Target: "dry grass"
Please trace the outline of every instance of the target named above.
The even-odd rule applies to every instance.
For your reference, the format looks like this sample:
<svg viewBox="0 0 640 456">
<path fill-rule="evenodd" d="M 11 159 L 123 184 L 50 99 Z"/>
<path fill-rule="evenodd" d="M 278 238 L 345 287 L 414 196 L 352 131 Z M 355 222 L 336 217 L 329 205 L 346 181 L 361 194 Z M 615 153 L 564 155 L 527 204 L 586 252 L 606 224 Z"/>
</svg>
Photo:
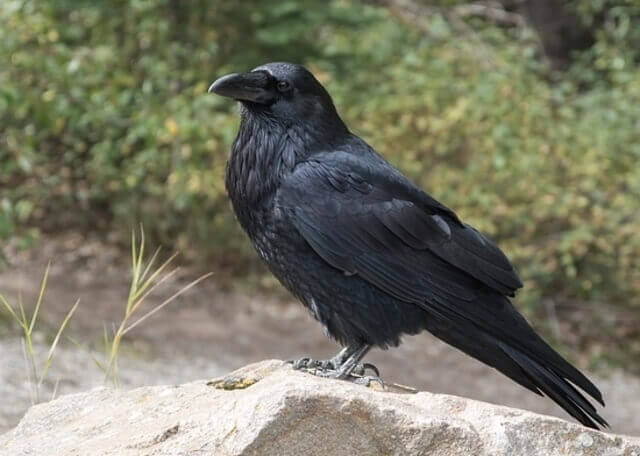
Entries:
<svg viewBox="0 0 640 456">
<path fill-rule="evenodd" d="M 160 250 L 159 247 L 149 259 L 145 259 L 145 243 L 144 232 L 141 227 L 139 245 L 136 239 L 135 232 L 132 232 L 131 252 L 132 272 L 132 278 L 127 301 L 125 306 L 123 318 L 111 336 L 105 328 L 104 334 L 105 354 L 105 363 L 96 362 L 105 373 L 105 380 L 113 382 L 114 386 L 119 386 L 118 363 L 118 358 L 122 340 L 125 335 L 187 291 L 213 274 L 208 273 L 201 276 L 176 292 L 155 307 L 140 315 L 145 299 L 159 286 L 177 273 L 179 268 L 169 268 L 178 254 L 175 253 L 155 268 Z"/>
<path fill-rule="evenodd" d="M 111 383 L 118 388 L 120 383 L 118 362 L 123 339 L 135 328 L 202 281 L 212 275 L 212 273 L 205 274 L 181 288 L 159 304 L 150 309 L 144 310 L 144 303 L 147 297 L 179 271 L 179 267 L 171 267 L 177 255 L 176 252 L 163 262 L 159 263 L 160 248 L 156 250 L 148 259 L 145 255 L 145 241 L 144 232 L 141 226 L 139 240 L 133 231 L 131 239 L 131 281 L 128 295 L 124 308 L 124 313 L 119 325 L 115 325 L 110 332 L 104 325 L 104 352 L 102 356 L 97 355 L 85 346 L 70 337 L 66 337 L 80 349 L 87 350 L 96 364 L 105 373 L 105 383 Z M 39 362 L 35 353 L 33 336 L 36 329 L 49 275 L 50 265 L 48 265 L 43 276 L 38 297 L 32 314 L 28 317 L 21 295 L 16 306 L 10 304 L 6 298 L 0 294 L 0 308 L 5 308 L 11 320 L 15 321 L 22 330 L 23 350 L 28 380 L 31 390 L 31 401 L 35 404 L 41 401 L 40 388 L 46 378 L 54 358 L 54 354 L 63 333 L 79 304 L 78 299 L 60 323 L 43 361 Z"/>
<path fill-rule="evenodd" d="M 59 326 L 55 336 L 49 347 L 45 359 L 39 364 L 34 349 L 33 336 L 44 295 L 48 278 L 50 267 L 50 263 L 45 271 L 36 303 L 32 315 L 28 318 L 21 295 L 18 299 L 18 304 L 15 309 L 1 293 L 0 296 L 0 302 L 9 313 L 13 320 L 18 323 L 22 330 L 22 344 L 24 357 L 27 368 L 27 375 L 29 384 L 31 388 L 31 402 L 34 404 L 40 402 L 40 389 L 43 382 L 46 378 L 52 363 L 56 348 L 65 329 L 77 308 L 79 304 L 79 299 L 73 305 Z"/>
</svg>

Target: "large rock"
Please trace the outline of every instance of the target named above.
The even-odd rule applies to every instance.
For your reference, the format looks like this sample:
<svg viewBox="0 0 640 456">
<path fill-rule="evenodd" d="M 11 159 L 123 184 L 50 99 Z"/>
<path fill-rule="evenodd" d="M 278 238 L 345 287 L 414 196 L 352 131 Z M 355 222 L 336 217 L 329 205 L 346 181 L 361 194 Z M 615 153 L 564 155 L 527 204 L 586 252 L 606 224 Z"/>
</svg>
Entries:
<svg viewBox="0 0 640 456">
<path fill-rule="evenodd" d="M 569 422 L 528 412 L 451 396 L 422 392 L 414 394 L 397 387 L 385 392 L 347 382 L 324 379 L 294 371 L 280 361 L 265 361 L 244 368 L 216 381 L 199 381 L 178 386 L 155 386 L 126 391 L 105 388 L 61 397 L 48 403 L 32 407 L 14 430 L 0 437 L 0 455 L 124 455 L 269 455 L 365 456 L 370 455 L 554 455 L 640 456 L 640 439 L 597 432 Z"/>
</svg>

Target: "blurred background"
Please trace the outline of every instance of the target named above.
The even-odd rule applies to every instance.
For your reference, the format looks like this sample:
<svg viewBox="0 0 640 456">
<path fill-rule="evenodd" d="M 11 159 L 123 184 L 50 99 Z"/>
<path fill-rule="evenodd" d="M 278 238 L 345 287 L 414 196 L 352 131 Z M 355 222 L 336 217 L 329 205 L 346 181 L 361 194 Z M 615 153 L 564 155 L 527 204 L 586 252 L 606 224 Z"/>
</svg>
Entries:
<svg viewBox="0 0 640 456">
<path fill-rule="evenodd" d="M 5 0 L 0 3 L 0 292 L 16 310 L 21 296 L 26 308 L 33 310 L 47 263 L 52 262 L 34 338 L 35 353 L 47 353 L 62 320 L 78 297 L 81 303 L 66 327 L 41 384 L 43 398 L 101 384 L 105 367 L 96 358 L 105 334 L 113 334 L 122 318 L 131 287 L 131 233 L 142 224 L 148 253 L 161 246 L 161 260 L 178 250 L 180 268 L 143 302 L 150 310 L 206 271 L 214 273 L 123 337 L 119 382 L 125 386 L 204 379 L 266 357 L 327 356 L 337 348 L 264 269 L 234 219 L 223 187 L 224 164 L 238 125 L 238 110 L 231 102 L 205 93 L 210 83 L 223 74 L 250 69 L 264 62 L 283 60 L 306 64 L 328 89 L 347 124 L 422 187 L 499 243 L 518 268 L 526 286 L 516 298 L 519 309 L 554 346 L 597 380 L 610 404 L 603 412 L 615 431 L 640 435 L 640 195 L 640 4 L 635 0 L 510 0 L 490 1 L 352 0 L 315 1 L 127 0 Z M 451 393 L 563 416 L 560 410 L 425 334 L 409 338 L 399 350 L 371 353 L 385 378 L 436 392 Z M 23 331 L 6 307 L 0 306 L 0 397 L 0 431 L 11 428 L 34 398 L 25 361 Z"/>
</svg>

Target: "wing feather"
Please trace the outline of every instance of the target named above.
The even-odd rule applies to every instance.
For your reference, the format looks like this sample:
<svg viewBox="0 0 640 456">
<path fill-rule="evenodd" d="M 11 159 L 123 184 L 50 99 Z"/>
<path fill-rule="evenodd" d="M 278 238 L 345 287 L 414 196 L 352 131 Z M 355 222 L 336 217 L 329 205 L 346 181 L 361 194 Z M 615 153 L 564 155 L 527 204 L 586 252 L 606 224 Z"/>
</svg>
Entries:
<svg viewBox="0 0 640 456">
<path fill-rule="evenodd" d="M 342 231 L 348 228 L 350 242 L 372 250 L 404 251 L 402 247 L 407 246 L 415 250 L 428 250 L 440 259 L 502 294 L 512 296 L 522 284 L 515 270 L 501 250 L 489 239 L 468 225 L 461 222 L 453 212 L 411 184 L 393 168 L 375 171 L 375 167 L 364 165 L 340 153 L 333 153 L 305 163 L 288 180 L 279 193 L 287 195 L 286 205 L 296 210 L 296 217 L 307 218 L 307 222 L 315 226 L 318 222 L 339 223 Z M 335 195 L 329 198 L 317 199 L 314 195 Z M 307 199 L 315 203 L 309 207 Z"/>
</svg>

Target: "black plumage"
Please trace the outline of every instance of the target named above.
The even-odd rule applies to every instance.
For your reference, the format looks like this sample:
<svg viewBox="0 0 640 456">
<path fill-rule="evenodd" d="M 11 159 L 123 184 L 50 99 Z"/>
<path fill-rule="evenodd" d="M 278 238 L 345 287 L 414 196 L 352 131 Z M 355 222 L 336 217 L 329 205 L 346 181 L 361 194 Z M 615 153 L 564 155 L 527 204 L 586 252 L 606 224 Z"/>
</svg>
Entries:
<svg viewBox="0 0 640 456">
<path fill-rule="evenodd" d="M 241 125 L 229 158 L 225 183 L 237 218 L 270 270 L 312 313 L 331 337 L 347 347 L 329 363 L 342 376 L 348 374 L 371 346 L 387 347 L 398 345 L 402 334 L 415 334 L 425 329 L 471 356 L 495 368 L 538 395 L 546 394 L 584 425 L 596 428 L 607 424 L 576 386 L 603 404 L 601 393 L 587 378 L 543 341 L 513 306 L 509 298 L 523 285 L 508 259 L 492 241 L 462 221 L 449 209 L 418 188 L 358 137 L 352 134 L 341 120 L 327 91 L 303 66 L 286 63 L 270 63 L 248 73 L 228 75 L 214 82 L 209 91 L 241 101 Z"/>
</svg>

